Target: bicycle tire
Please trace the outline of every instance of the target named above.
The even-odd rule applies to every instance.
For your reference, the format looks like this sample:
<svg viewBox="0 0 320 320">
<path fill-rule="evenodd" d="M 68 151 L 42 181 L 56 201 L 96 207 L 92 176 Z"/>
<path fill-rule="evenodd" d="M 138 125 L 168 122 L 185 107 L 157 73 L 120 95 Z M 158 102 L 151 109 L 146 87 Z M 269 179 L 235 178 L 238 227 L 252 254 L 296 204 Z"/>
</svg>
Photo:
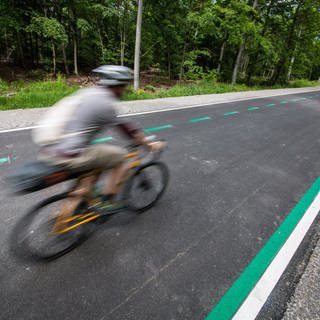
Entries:
<svg viewBox="0 0 320 320">
<path fill-rule="evenodd" d="M 29 237 L 38 231 L 36 228 L 30 230 L 30 234 L 27 233 L 33 223 L 39 221 L 39 227 L 45 227 L 45 224 L 51 223 L 54 219 L 49 220 L 51 221 L 40 222 L 40 215 L 43 214 L 42 209 L 50 205 L 66 199 L 68 197 L 68 193 L 62 193 L 44 200 L 38 204 L 19 220 L 12 230 L 10 242 L 12 252 L 18 257 L 23 259 L 42 260 L 54 260 L 69 252 L 81 244 L 85 240 L 87 239 L 92 230 L 92 225 L 84 224 L 74 229 L 60 235 L 42 234 L 46 239 L 51 240 L 53 245 L 62 244 L 61 248 L 54 250 L 54 249 L 50 252 L 46 252 L 41 248 L 36 249 L 30 241 Z M 85 209 L 87 205 L 83 200 L 80 205 Z M 63 238 L 68 240 L 65 245 L 62 245 Z M 45 217 L 49 219 L 51 217 Z"/>
<path fill-rule="evenodd" d="M 164 192 L 167 187 L 169 179 L 169 171 L 167 166 L 163 162 L 157 161 L 153 161 L 142 165 L 138 167 L 128 180 L 124 188 L 122 195 L 122 200 L 127 208 L 132 211 L 139 213 L 141 213 L 149 209 L 160 199 Z M 135 186 L 137 179 L 144 173 L 152 167 L 159 171 L 161 179 L 161 185 L 160 189 L 156 191 L 156 193 L 152 199 L 152 200 L 140 206 L 136 197 L 132 196 L 132 192 Z M 154 179 L 149 179 L 147 182 L 154 185 L 155 183 Z M 144 180 L 139 184 L 144 183 Z"/>
</svg>

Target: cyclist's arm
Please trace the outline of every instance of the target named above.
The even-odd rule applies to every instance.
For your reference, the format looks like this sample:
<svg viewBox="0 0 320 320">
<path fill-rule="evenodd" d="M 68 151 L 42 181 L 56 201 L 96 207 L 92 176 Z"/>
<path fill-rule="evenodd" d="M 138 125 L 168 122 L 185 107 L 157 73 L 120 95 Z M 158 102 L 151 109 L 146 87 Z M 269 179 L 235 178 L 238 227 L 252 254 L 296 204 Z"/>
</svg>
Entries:
<svg viewBox="0 0 320 320">
<path fill-rule="evenodd" d="M 134 142 L 138 145 L 142 145 L 151 150 L 160 148 L 160 146 L 158 146 L 153 142 L 147 140 L 145 134 L 140 130 L 136 128 L 130 123 L 126 122 L 122 122 L 117 124 L 122 131 L 130 138 L 134 140 Z"/>
<path fill-rule="evenodd" d="M 126 122 L 120 122 L 122 123 L 118 123 L 117 125 L 124 134 L 128 137 L 134 140 L 135 143 L 139 145 L 147 145 L 147 141 L 146 141 L 144 133 L 139 129 L 135 127 L 130 123 Z"/>
</svg>

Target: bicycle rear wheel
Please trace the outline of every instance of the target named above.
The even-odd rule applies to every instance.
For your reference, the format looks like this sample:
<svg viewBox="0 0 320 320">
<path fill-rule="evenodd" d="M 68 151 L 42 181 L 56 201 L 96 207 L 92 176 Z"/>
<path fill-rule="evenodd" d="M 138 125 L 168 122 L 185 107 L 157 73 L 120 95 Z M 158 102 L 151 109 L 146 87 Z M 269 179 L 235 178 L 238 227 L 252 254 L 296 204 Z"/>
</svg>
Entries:
<svg viewBox="0 0 320 320">
<path fill-rule="evenodd" d="M 122 198 L 124 202 L 128 209 L 136 212 L 141 213 L 150 208 L 158 201 L 163 194 L 167 186 L 169 178 L 169 172 L 167 167 L 164 163 L 153 161 L 145 164 L 139 167 L 132 176 L 128 180 L 124 189 Z"/>
<path fill-rule="evenodd" d="M 11 242 L 11 247 L 15 254 L 22 258 L 31 258 L 37 260 L 49 260 L 57 258 L 67 253 L 82 243 L 88 236 L 92 230 L 92 225 L 87 223 L 79 226 L 66 232 L 60 233 L 54 232 L 54 226 L 57 220 L 57 217 L 63 203 L 68 197 L 68 193 L 62 193 L 49 198 L 45 200 L 36 206 L 28 213 L 20 219 L 12 231 Z M 87 205 L 84 200 L 78 208 L 77 211 L 87 211 Z"/>
</svg>

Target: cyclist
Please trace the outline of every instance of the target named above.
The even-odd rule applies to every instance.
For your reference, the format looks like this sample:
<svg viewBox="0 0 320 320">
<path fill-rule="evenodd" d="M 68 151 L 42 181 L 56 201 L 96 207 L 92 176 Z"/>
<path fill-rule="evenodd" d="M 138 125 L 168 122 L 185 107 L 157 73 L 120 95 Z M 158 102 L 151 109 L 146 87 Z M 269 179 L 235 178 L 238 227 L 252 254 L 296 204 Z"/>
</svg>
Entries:
<svg viewBox="0 0 320 320">
<path fill-rule="evenodd" d="M 123 147 L 107 144 L 90 144 L 95 135 L 102 130 L 111 126 L 116 126 L 137 144 L 142 145 L 151 150 L 161 150 L 165 144 L 161 142 L 149 142 L 143 132 L 134 127 L 131 123 L 119 121 L 116 115 L 116 104 L 133 78 L 132 70 L 124 66 L 104 65 L 92 70 L 101 77 L 96 86 L 80 90 L 74 94 L 62 100 L 52 107 L 42 122 L 41 126 L 34 131 L 34 140 L 40 147 L 39 158 L 52 164 L 63 166 L 73 172 L 91 172 L 96 169 L 110 170 L 110 178 L 103 191 L 98 197 L 99 207 L 109 207 L 118 191 L 120 182 L 126 171 L 123 164 L 126 151 Z M 71 199 L 67 204 L 69 212 L 73 212 L 83 197 L 89 194 L 99 175 L 89 175 L 84 177 L 79 181 Z"/>
</svg>

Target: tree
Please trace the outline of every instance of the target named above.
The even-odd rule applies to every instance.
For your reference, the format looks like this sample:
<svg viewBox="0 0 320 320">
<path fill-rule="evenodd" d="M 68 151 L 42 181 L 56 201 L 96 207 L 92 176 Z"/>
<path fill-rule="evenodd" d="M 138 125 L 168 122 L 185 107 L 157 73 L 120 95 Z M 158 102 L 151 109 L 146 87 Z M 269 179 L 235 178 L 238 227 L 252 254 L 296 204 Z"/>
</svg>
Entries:
<svg viewBox="0 0 320 320">
<path fill-rule="evenodd" d="M 47 40 L 51 43 L 52 50 L 53 72 L 54 76 L 56 73 L 56 44 L 65 45 L 67 42 L 67 36 L 63 26 L 54 18 L 50 18 L 37 16 L 32 18 L 31 23 L 26 30 L 30 32 L 33 32 Z"/>
<path fill-rule="evenodd" d="M 242 38 L 240 46 L 234 67 L 231 84 L 235 84 L 237 82 L 238 72 L 242 56 L 246 46 L 246 42 L 249 40 L 247 38 L 255 32 L 254 27 L 255 29 L 255 25 L 251 23 L 253 19 L 253 16 L 254 12 L 250 12 L 249 10 L 245 10 L 250 14 L 247 21 L 244 22 L 248 25 L 246 32 L 242 35 Z M 255 10 L 258 4 L 258 0 L 254 0 L 254 2 L 251 9 Z"/>
<path fill-rule="evenodd" d="M 134 88 L 136 91 L 139 87 L 139 83 L 140 63 L 140 54 L 141 34 L 142 17 L 143 5 L 143 0 L 139 0 L 138 3 L 137 23 L 136 26 L 136 37 L 135 48 L 134 67 Z"/>
</svg>

